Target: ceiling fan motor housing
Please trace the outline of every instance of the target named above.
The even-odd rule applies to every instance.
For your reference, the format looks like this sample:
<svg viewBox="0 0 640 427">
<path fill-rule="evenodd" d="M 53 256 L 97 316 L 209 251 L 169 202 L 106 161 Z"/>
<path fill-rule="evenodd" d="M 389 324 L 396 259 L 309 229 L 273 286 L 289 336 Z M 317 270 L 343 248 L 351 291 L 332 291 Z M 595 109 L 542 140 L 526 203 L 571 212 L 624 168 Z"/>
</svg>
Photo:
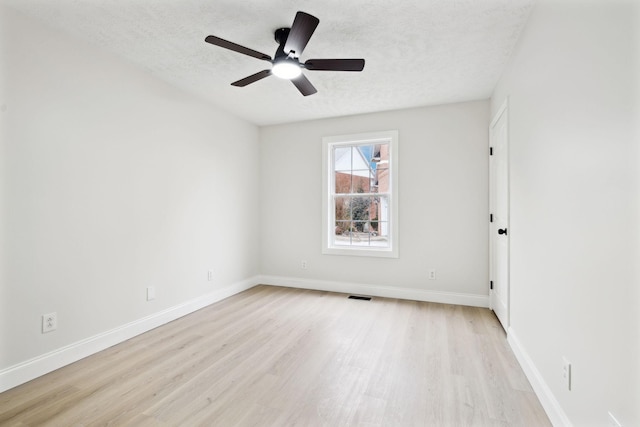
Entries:
<svg viewBox="0 0 640 427">
<path fill-rule="evenodd" d="M 275 31 L 275 39 L 279 46 L 275 53 L 273 63 L 283 58 L 289 57 L 289 53 L 284 51 L 284 47 L 287 41 L 290 30 L 290 28 L 280 28 Z"/>
<path fill-rule="evenodd" d="M 290 31 L 290 28 L 280 28 L 275 31 L 275 40 L 278 44 L 282 46 L 285 44 Z"/>
</svg>

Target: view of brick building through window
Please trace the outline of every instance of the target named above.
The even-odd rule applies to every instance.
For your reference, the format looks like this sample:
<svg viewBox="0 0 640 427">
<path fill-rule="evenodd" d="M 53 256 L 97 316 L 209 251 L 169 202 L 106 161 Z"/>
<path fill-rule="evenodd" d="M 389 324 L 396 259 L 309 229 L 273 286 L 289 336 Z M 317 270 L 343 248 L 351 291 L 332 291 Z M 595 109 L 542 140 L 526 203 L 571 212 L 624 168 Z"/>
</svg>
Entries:
<svg viewBox="0 0 640 427">
<path fill-rule="evenodd" d="M 334 191 L 335 221 L 334 244 L 342 246 L 365 246 L 388 247 L 389 240 L 389 143 L 366 145 L 344 145 L 334 147 Z"/>
</svg>

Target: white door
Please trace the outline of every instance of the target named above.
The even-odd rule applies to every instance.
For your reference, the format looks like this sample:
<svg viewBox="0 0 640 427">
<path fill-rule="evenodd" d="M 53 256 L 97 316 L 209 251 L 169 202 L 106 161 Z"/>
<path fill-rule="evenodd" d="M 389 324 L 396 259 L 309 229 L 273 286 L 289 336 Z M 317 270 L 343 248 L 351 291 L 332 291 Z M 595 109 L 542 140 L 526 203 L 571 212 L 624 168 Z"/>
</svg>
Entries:
<svg viewBox="0 0 640 427">
<path fill-rule="evenodd" d="M 506 100 L 493 120 L 490 127 L 490 149 L 492 154 L 490 158 L 490 276 L 491 283 L 490 298 L 491 307 L 506 331 L 509 325 L 509 239 L 510 235 L 509 222 L 509 178 L 508 133 L 508 104 Z"/>
</svg>

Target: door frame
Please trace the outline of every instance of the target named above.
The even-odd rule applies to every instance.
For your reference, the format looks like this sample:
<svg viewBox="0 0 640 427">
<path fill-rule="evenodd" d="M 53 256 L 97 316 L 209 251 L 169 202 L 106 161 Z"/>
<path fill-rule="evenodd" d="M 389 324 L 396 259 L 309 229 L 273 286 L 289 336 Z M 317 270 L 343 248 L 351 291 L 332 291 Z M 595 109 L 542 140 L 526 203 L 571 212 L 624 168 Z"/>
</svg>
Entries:
<svg viewBox="0 0 640 427">
<path fill-rule="evenodd" d="M 510 221 L 510 158 L 509 115 L 509 98 L 507 97 L 502 104 L 494 116 L 489 127 L 489 145 L 491 151 L 494 144 L 494 128 L 499 121 L 504 117 L 506 121 L 505 125 L 507 138 L 505 143 L 506 147 L 506 154 L 505 159 L 507 166 L 506 178 L 507 204 L 507 227 L 508 233 L 506 237 L 507 241 L 506 259 L 505 260 L 507 272 L 506 273 L 507 280 L 505 292 L 506 292 L 506 307 L 505 320 L 498 317 L 506 332 L 510 325 L 510 238 L 511 234 Z M 495 247 L 498 236 L 496 224 L 490 221 L 489 232 L 489 263 L 490 283 L 494 282 L 496 274 L 495 269 L 496 264 L 495 255 Z M 494 208 L 495 187 L 494 166 L 494 156 L 489 156 L 489 214 L 492 215 Z M 491 285 L 489 297 L 490 308 L 495 312 L 495 297 L 493 287 Z"/>
</svg>

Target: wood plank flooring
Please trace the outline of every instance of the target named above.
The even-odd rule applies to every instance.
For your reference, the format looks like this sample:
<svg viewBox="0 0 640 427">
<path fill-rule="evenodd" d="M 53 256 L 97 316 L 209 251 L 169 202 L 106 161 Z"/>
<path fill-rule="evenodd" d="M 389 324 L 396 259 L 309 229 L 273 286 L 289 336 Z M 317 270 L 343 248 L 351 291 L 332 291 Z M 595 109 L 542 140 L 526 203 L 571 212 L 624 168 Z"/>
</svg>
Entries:
<svg viewBox="0 0 640 427">
<path fill-rule="evenodd" d="M 508 345 L 504 333 L 493 314 L 488 309 L 380 298 L 370 301 L 352 300 L 343 294 L 265 286 L 258 286 L 25 384 L 0 394 L 0 426 L 23 426 L 369 426 L 546 426 L 551 425 Z"/>
</svg>

